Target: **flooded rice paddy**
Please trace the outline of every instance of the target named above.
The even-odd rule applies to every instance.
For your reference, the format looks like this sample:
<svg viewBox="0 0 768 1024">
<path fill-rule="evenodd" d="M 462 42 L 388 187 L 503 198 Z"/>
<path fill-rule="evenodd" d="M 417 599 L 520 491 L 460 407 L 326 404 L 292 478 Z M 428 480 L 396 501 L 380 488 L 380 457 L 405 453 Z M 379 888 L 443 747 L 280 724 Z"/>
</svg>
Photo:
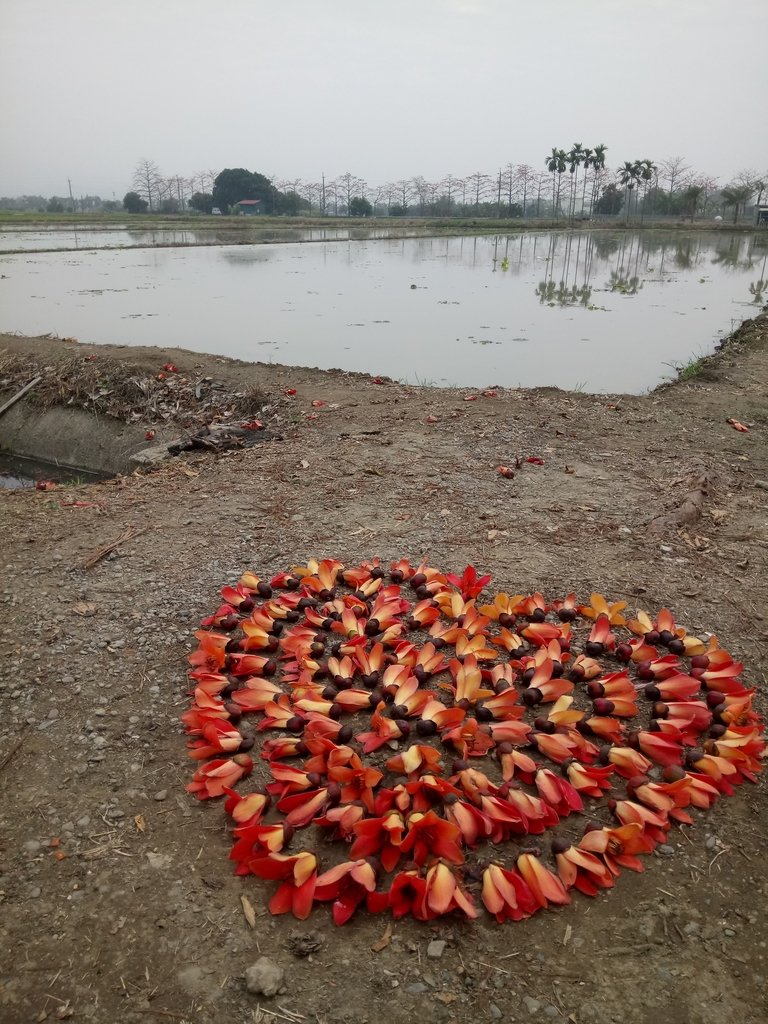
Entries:
<svg viewBox="0 0 768 1024">
<path fill-rule="evenodd" d="M 117 231 L 90 232 L 88 250 L 35 253 L 34 248 L 49 249 L 52 232 L 25 232 L 29 252 L 0 255 L 0 330 L 28 334 L 52 333 L 86 342 L 174 346 L 250 360 L 360 371 L 418 383 L 446 386 L 554 386 L 598 392 L 643 393 L 674 373 L 674 367 L 713 350 L 719 339 L 768 300 L 768 233 L 617 231 L 391 239 L 311 238 L 322 232 L 306 230 L 302 241 L 189 247 L 188 231 L 124 232 L 154 237 L 145 243 L 170 248 L 99 249 L 101 234 L 114 246 Z"/>
</svg>

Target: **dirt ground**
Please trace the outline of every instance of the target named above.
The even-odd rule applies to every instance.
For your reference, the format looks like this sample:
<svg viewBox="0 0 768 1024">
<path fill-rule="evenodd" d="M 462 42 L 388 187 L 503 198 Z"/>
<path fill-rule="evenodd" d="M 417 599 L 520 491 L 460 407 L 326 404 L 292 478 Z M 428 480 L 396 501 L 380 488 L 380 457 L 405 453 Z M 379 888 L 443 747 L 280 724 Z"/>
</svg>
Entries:
<svg viewBox="0 0 768 1024">
<path fill-rule="evenodd" d="M 238 364 L 182 351 L 84 346 L 79 350 L 152 364 L 173 361 L 184 372 L 236 378 L 276 397 L 266 425 L 282 438 L 227 455 L 189 454 L 151 473 L 84 486 L 0 493 L 0 665 L 0 846 L 0 1019 L 6 1024 L 63 1019 L 97 1022 L 371 1022 L 569 1021 L 575 1024 L 706 1024 L 714 1018 L 757 1024 L 768 1019 L 768 881 L 765 870 L 768 821 L 763 787 L 743 786 L 688 828 L 675 828 L 640 876 L 625 871 L 613 891 L 516 924 L 498 926 L 485 915 L 476 922 L 395 923 L 388 946 L 374 953 L 388 919 L 360 914 L 339 930 L 323 908 L 303 923 L 265 911 L 269 884 L 232 875 L 225 818 L 220 803 L 199 804 L 183 790 L 192 773 L 178 716 L 187 704 L 186 662 L 200 618 L 216 608 L 218 589 L 250 568 L 265 576 L 318 555 L 353 563 L 369 556 L 421 558 L 459 572 L 469 562 L 493 576 L 492 590 L 588 595 L 594 590 L 652 611 L 666 604 L 691 631 L 710 630 L 746 664 L 745 680 L 760 689 L 764 714 L 768 656 L 768 316 L 747 324 L 696 378 L 641 397 L 592 396 L 551 390 L 507 391 L 465 402 L 471 392 L 419 389 L 340 372 Z M 262 953 L 285 968 L 285 991 L 271 999 L 247 993 L 242 975 Z M 54 362 L 78 350 L 73 342 L 0 338 L 0 347 Z M 545 460 L 504 479 L 495 469 L 532 455 Z M 135 533 L 87 571 L 84 560 L 129 531 Z M 291 939 L 311 933 L 320 945 L 310 956 L 297 956 Z M 245 921 L 240 896 L 246 894 L 258 914 L 254 930 Z M 448 942 L 439 959 L 425 955 L 434 937 Z M 751 428 L 742 434 L 725 421 L 732 416 Z"/>
</svg>

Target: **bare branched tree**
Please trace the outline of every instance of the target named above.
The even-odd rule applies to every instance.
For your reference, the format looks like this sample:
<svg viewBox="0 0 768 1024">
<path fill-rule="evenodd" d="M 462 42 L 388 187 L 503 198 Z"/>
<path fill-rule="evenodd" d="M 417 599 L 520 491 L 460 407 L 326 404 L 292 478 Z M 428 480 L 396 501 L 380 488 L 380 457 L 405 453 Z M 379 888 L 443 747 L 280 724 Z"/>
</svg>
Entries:
<svg viewBox="0 0 768 1024">
<path fill-rule="evenodd" d="M 143 157 L 137 165 L 132 178 L 133 189 L 147 202 L 150 211 L 156 208 L 159 202 L 163 188 L 162 177 L 158 165 L 153 161 Z"/>
<path fill-rule="evenodd" d="M 668 193 L 672 193 L 686 184 L 691 171 L 690 167 L 680 155 L 674 157 L 670 157 L 660 162 L 658 176 L 660 181 L 668 183 Z"/>
</svg>

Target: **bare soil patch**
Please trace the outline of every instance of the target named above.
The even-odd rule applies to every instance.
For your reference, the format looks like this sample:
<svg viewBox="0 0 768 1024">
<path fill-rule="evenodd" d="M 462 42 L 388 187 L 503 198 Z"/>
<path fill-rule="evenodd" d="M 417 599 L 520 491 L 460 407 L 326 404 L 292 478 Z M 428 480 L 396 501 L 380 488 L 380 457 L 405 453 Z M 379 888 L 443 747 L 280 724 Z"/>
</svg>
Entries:
<svg viewBox="0 0 768 1024">
<path fill-rule="evenodd" d="M 2 841 L 0 1002 L 4 1022 L 80 1019 L 94 1022 L 303 1020 L 313 1022 L 560 1020 L 583 1024 L 708 1023 L 714 1014 L 753 1024 L 767 1019 L 768 887 L 764 869 L 768 824 L 763 785 L 748 786 L 669 838 L 669 851 L 646 858 L 644 875 L 625 874 L 608 894 L 515 925 L 396 922 L 384 946 L 388 918 L 359 915 L 341 930 L 321 910 L 304 923 L 266 913 L 267 884 L 233 877 L 222 807 L 198 805 L 183 789 L 192 772 L 178 718 L 187 701 L 186 660 L 199 620 L 216 606 L 218 589 L 250 568 L 264 575 L 326 554 L 353 564 L 368 556 L 421 558 L 460 571 L 468 562 L 493 575 L 492 589 L 587 596 L 593 589 L 641 608 L 668 606 L 691 631 L 712 630 L 741 660 L 766 712 L 768 513 L 768 317 L 746 323 L 699 377 L 644 396 L 592 396 L 551 390 L 479 392 L 420 389 L 346 373 L 245 364 L 173 350 L 84 346 L 47 339 L 1 338 L 0 350 L 44 363 L 94 354 L 119 378 L 127 364 L 154 370 L 170 360 L 189 378 L 206 375 L 277 398 L 273 423 L 284 439 L 222 455 L 188 453 L 158 471 L 87 486 L 0 494 L 2 622 L 0 626 L 0 816 Z M 270 999 L 248 994 L 242 976 L 263 953 L 285 967 L 287 991 Z M 447 941 L 439 959 L 426 956 L 434 938 Z M 243 894 L 256 911 L 254 929 L 243 914 Z M 731 417 L 751 428 L 742 434 L 726 422 Z M 498 475 L 500 464 L 514 468 L 514 479 Z M 94 562 L 93 555 L 126 538 Z"/>
</svg>

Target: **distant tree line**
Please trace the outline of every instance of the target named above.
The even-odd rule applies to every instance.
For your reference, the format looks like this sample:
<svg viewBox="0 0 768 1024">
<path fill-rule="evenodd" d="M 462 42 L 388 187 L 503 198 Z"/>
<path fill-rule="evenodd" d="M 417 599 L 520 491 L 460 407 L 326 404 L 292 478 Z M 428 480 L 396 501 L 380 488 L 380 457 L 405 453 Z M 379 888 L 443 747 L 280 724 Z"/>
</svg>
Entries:
<svg viewBox="0 0 768 1024">
<path fill-rule="evenodd" d="M 735 222 L 752 200 L 759 205 L 766 188 L 767 175 L 744 169 L 724 186 L 711 176 L 692 170 L 680 155 L 656 162 L 649 158 L 630 160 L 613 169 L 607 165 L 607 146 L 601 143 L 591 148 L 576 142 L 567 150 L 554 147 L 540 170 L 528 164 L 508 163 L 493 175 L 479 170 L 463 176 L 449 175 L 435 182 L 421 176 L 373 185 L 348 171 L 332 179 L 322 175 L 319 181 L 280 178 L 238 168 L 201 172 L 189 178 L 163 176 L 154 162 L 142 159 L 133 174 L 133 189 L 126 197 L 126 210 L 168 213 L 187 211 L 229 213 L 241 199 L 259 199 L 262 213 L 278 215 L 500 218 L 539 218 L 573 220 L 623 216 L 626 221 L 648 217 L 694 218 L 732 212 Z"/>
<path fill-rule="evenodd" d="M 115 200 L 104 200 L 98 195 L 89 195 L 70 198 L 69 196 L 52 196 L 47 198 L 40 195 L 23 195 L 15 197 L 0 197 L 0 210 L 20 212 L 46 213 L 76 213 L 83 212 L 88 213 L 104 211 L 118 211 L 122 209 L 122 203 Z"/>
<path fill-rule="evenodd" d="M 365 217 L 369 216 L 453 218 L 541 218 L 570 221 L 621 216 L 626 222 L 663 217 L 692 220 L 698 217 L 732 216 L 734 223 L 752 202 L 759 205 L 766 191 L 767 176 L 745 169 L 725 183 L 691 168 L 680 155 L 655 162 L 652 158 L 625 160 L 619 167 L 608 167 L 606 144 L 591 148 L 575 142 L 568 150 L 554 147 L 538 167 L 510 162 L 493 174 L 478 170 L 460 177 L 450 174 L 434 182 L 420 176 L 374 185 L 348 171 L 334 178 L 322 175 L 319 181 L 281 178 L 241 168 L 200 171 L 191 176 L 164 175 L 154 161 L 143 157 L 134 170 L 131 187 L 120 204 L 93 195 L 79 198 L 30 196 L 0 199 L 0 209 L 58 213 L 121 209 L 131 214 L 232 213 L 241 199 L 259 200 L 259 213 L 288 216 Z"/>
</svg>

